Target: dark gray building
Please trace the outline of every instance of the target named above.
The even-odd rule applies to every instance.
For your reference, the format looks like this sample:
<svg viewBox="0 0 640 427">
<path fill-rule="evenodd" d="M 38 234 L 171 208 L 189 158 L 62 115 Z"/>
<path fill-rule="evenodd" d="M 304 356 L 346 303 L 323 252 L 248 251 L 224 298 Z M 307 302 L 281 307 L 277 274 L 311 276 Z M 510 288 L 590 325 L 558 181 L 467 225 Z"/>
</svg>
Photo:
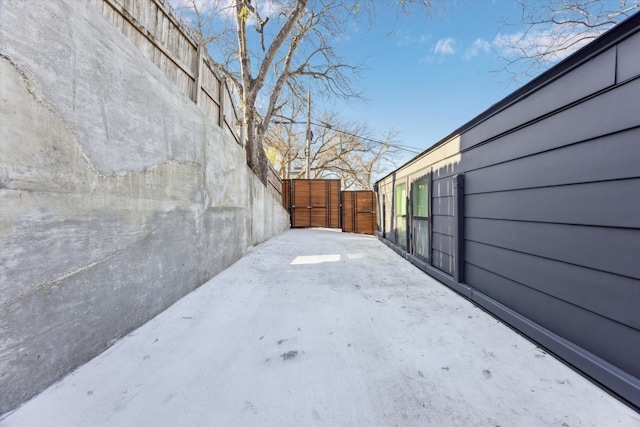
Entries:
<svg viewBox="0 0 640 427">
<path fill-rule="evenodd" d="M 383 240 L 423 270 L 480 305 L 635 406 L 640 407 L 640 18 L 638 13 L 498 103 L 375 184 L 379 208 L 378 233 Z"/>
</svg>

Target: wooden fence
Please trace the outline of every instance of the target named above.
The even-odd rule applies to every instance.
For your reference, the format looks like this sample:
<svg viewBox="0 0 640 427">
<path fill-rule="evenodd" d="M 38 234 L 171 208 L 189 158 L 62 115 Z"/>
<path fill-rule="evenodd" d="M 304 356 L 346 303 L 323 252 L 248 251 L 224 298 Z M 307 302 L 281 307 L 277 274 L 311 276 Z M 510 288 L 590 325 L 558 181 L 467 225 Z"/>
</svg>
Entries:
<svg viewBox="0 0 640 427">
<path fill-rule="evenodd" d="M 296 180 L 283 180 L 283 200 L 285 207 L 290 213 L 291 223 L 291 227 L 315 227 L 340 228 L 340 196 L 341 182 L 339 179 L 327 180 Z"/>
<path fill-rule="evenodd" d="M 135 45 L 139 48 L 143 56 L 153 62 L 176 86 L 182 93 L 196 103 L 208 118 L 236 140 L 240 145 L 244 145 L 237 126 L 238 116 L 233 101 L 234 97 L 233 90 L 224 79 L 218 76 L 210 62 L 206 48 L 199 45 L 195 36 L 181 20 L 165 0 L 90 0 L 116 28 Z"/>
<path fill-rule="evenodd" d="M 374 235 L 377 227 L 376 208 L 376 196 L 374 191 L 341 191 L 341 179 L 316 179 L 312 180 L 300 179 L 284 179 L 282 183 L 282 200 L 284 208 L 290 213 L 290 221 L 291 227 L 313 227 L 340 228 L 345 232 Z"/>
<path fill-rule="evenodd" d="M 283 182 L 275 170 L 271 166 L 269 168 L 267 179 L 267 189 L 277 200 L 284 201 L 283 188 Z"/>
<path fill-rule="evenodd" d="M 342 201 L 341 205 L 342 217 L 342 230 L 345 232 L 374 235 L 377 227 L 376 210 L 376 193 L 372 191 L 341 191 Z"/>
</svg>

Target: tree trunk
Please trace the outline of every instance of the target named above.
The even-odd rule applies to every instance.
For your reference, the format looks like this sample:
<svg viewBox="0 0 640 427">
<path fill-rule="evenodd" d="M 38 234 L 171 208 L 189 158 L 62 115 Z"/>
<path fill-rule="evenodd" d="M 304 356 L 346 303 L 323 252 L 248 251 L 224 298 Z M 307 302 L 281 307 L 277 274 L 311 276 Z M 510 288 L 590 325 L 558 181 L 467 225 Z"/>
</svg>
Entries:
<svg viewBox="0 0 640 427">
<path fill-rule="evenodd" d="M 253 111 L 252 110 L 244 107 L 243 117 L 244 115 L 243 124 L 245 128 L 246 136 L 246 144 L 245 146 L 247 159 L 247 163 L 251 169 L 255 171 L 256 164 L 255 133 L 255 124 Z"/>
<path fill-rule="evenodd" d="M 255 120 L 255 112 L 250 108 L 244 108 L 244 114 L 243 125 L 245 126 L 246 136 L 246 143 L 245 147 L 247 160 L 247 164 L 265 185 L 267 184 L 268 176 L 268 160 L 262 145 L 262 140 L 261 127 L 256 125 Z"/>
</svg>

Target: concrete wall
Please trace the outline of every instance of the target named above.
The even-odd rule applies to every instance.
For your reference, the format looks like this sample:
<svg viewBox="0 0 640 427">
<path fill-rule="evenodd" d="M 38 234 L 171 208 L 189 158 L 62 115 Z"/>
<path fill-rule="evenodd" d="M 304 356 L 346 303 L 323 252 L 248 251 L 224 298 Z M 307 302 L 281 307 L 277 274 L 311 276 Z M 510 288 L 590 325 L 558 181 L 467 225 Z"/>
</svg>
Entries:
<svg viewBox="0 0 640 427">
<path fill-rule="evenodd" d="M 244 149 L 205 118 L 193 102 L 181 94 L 170 81 L 87 2 L 68 0 L 37 2 L 2 0 L 0 14 L 0 413 L 5 413 L 88 360 L 244 255 L 248 248 L 286 229 L 288 217 L 281 205 L 247 167 Z"/>
</svg>

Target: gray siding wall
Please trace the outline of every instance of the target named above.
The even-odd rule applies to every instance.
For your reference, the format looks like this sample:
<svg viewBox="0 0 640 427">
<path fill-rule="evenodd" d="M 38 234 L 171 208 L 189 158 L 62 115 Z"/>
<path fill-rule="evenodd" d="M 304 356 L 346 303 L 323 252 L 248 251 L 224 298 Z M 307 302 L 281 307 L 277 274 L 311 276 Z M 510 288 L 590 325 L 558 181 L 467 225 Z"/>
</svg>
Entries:
<svg viewBox="0 0 640 427">
<path fill-rule="evenodd" d="M 640 316 L 637 305 L 640 298 L 640 80 L 640 32 L 612 46 L 568 72 L 554 78 L 464 131 L 459 137 L 459 159 L 442 168 L 434 168 L 432 266 L 453 276 L 454 243 L 453 174 L 465 174 L 464 219 L 464 284 L 487 300 L 503 305 L 548 331 L 559 340 L 567 340 L 594 362 L 582 367 L 636 405 L 640 406 Z M 393 173 L 411 182 L 416 175 L 412 171 L 438 162 L 432 153 L 427 153 Z M 612 376 L 600 375 L 593 366 L 599 365 Z M 385 179 L 378 184 L 383 190 Z"/>
<path fill-rule="evenodd" d="M 451 175 L 434 179 L 432 187 L 433 190 L 431 199 L 433 228 L 432 235 L 432 265 L 450 275 L 454 275 L 454 181 Z"/>
<path fill-rule="evenodd" d="M 577 101 L 568 96 L 570 104 L 476 148 L 471 147 L 463 156 L 466 183 L 465 200 L 466 205 L 465 268 L 467 283 L 499 302 L 512 308 L 544 327 L 635 376 L 640 378 L 640 318 L 636 305 L 640 298 L 640 149 L 638 141 L 640 134 L 640 81 L 634 80 L 612 86 L 604 92 Z M 604 84 L 615 81 L 615 48 L 588 64 L 591 78 Z M 489 135 L 491 123 L 496 125 L 494 133 L 500 132 L 503 121 L 499 116 L 483 124 Z M 540 97 L 556 89 L 553 84 L 539 92 Z M 526 116 L 526 99 L 519 109 Z M 562 91 L 557 91 L 555 98 L 562 98 Z M 585 74 L 579 69 L 576 78 Z"/>
</svg>

